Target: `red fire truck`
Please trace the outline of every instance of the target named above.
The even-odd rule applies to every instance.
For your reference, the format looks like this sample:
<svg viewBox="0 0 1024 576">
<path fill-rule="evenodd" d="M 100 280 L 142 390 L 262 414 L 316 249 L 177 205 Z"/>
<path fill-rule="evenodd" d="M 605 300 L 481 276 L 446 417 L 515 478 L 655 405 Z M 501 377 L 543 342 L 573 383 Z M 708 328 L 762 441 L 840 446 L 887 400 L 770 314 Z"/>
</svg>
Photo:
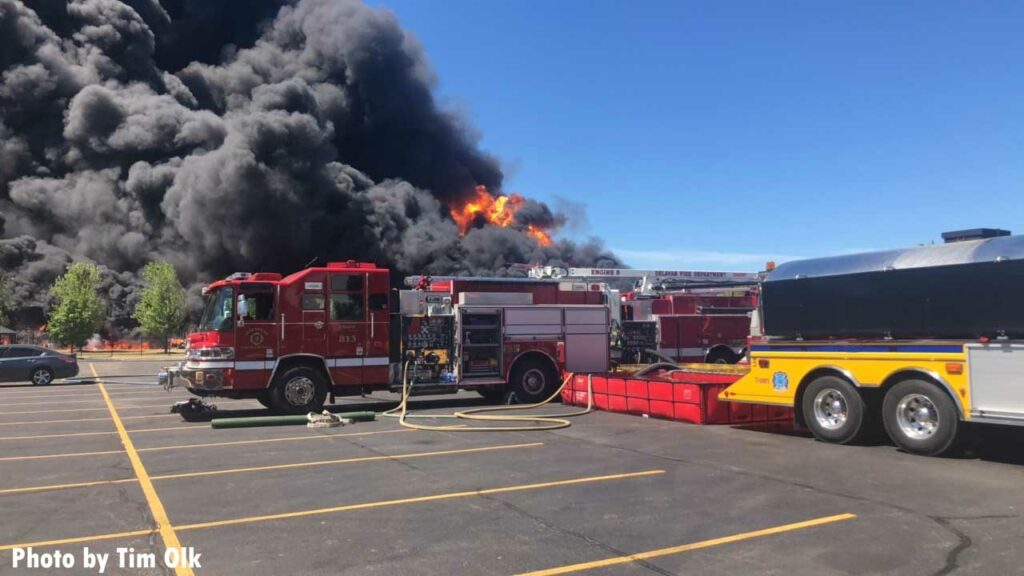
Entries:
<svg viewBox="0 0 1024 576">
<path fill-rule="evenodd" d="M 162 385 L 169 388 L 180 383 L 196 395 L 255 399 L 280 413 L 301 413 L 318 410 L 329 395 L 355 395 L 376 390 L 398 390 L 404 377 L 411 381 L 413 393 L 441 393 L 474 388 L 485 396 L 499 397 L 510 391 L 520 403 L 544 400 L 557 389 L 562 371 L 601 372 L 609 368 L 609 330 L 611 319 L 606 295 L 587 286 L 565 286 L 554 280 L 476 278 L 414 279 L 415 290 L 391 291 L 389 271 L 369 263 L 350 261 L 309 268 L 285 277 L 271 273 L 236 273 L 204 288 L 205 307 L 197 331 L 188 335 L 186 361 L 159 374 Z"/>
<path fill-rule="evenodd" d="M 677 271 L 606 268 L 577 268 L 533 267 L 529 275 L 536 278 L 583 279 L 594 281 L 635 280 L 632 290 L 623 294 L 620 313 L 615 316 L 620 328 L 619 344 L 615 353 L 622 362 L 639 364 L 668 359 L 678 362 L 717 363 L 735 364 L 746 354 L 746 344 L 752 314 L 757 306 L 758 274 L 739 272 Z"/>
</svg>

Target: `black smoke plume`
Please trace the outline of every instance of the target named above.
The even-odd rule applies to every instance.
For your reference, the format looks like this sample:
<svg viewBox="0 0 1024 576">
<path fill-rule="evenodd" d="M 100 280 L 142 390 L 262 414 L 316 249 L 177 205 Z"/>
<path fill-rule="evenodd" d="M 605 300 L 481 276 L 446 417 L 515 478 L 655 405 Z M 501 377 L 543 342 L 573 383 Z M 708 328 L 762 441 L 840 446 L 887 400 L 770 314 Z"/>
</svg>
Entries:
<svg viewBox="0 0 1024 576">
<path fill-rule="evenodd" d="M 540 263 L 611 266 L 618 261 L 595 243 L 577 245 L 563 240 L 544 248 L 522 231 L 527 224 L 558 225 L 567 217 L 531 201 L 513 228 L 479 227 L 460 237 L 448 206 L 469 197 L 478 184 L 500 193 L 503 175 L 499 161 L 479 149 L 473 131 L 460 116 L 438 106 L 433 97 L 434 76 L 421 47 L 390 13 L 350 0 L 78 0 L 0 0 L 0 269 L 11 277 L 15 314 L 23 324 L 40 321 L 47 306 L 49 284 L 73 261 L 92 261 L 102 266 L 115 330 L 126 327 L 136 300 L 139 270 L 152 259 L 172 262 L 188 286 L 239 270 L 292 272 L 311 259 L 369 259 L 395 268 L 399 274 L 514 274 L 511 263 Z"/>
</svg>

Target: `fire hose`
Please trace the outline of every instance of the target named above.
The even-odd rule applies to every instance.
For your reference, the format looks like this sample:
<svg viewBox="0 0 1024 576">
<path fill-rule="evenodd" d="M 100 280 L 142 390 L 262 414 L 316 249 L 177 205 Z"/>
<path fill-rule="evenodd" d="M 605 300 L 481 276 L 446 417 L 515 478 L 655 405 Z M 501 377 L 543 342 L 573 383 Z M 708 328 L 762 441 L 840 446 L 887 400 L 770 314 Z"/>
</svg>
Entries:
<svg viewBox="0 0 1024 576">
<path fill-rule="evenodd" d="M 461 432 L 482 432 L 537 431 L 562 429 L 572 425 L 566 418 L 584 415 L 593 411 L 592 377 L 588 377 L 588 404 L 585 410 L 571 412 L 550 414 L 500 415 L 485 413 L 514 410 L 526 410 L 541 407 L 555 400 L 573 377 L 570 373 L 562 382 L 561 386 L 548 398 L 541 402 L 530 404 L 476 408 L 448 414 L 409 414 L 408 402 L 412 386 L 409 381 L 408 375 L 410 362 L 406 362 L 403 368 L 402 389 L 402 397 L 399 406 L 380 414 L 387 417 L 398 418 L 401 426 L 415 430 Z M 532 422 L 536 425 L 510 426 L 489 426 L 467 427 L 458 424 L 448 425 L 428 425 L 409 422 L 411 418 L 424 419 L 452 419 L 491 422 Z"/>
</svg>

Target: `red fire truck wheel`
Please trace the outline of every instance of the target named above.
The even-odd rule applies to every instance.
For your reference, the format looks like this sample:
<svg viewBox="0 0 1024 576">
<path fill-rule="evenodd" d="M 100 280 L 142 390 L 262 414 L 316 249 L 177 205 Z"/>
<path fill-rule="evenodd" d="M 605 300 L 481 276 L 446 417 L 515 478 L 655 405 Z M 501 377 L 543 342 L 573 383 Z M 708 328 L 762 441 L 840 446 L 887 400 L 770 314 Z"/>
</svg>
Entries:
<svg viewBox="0 0 1024 576">
<path fill-rule="evenodd" d="M 327 393 L 327 387 L 324 377 L 319 371 L 307 366 L 298 366 L 287 369 L 276 377 L 269 392 L 269 400 L 273 410 L 278 413 L 285 414 L 304 414 L 312 411 L 317 413 L 322 409 Z"/>
<path fill-rule="evenodd" d="M 537 403 L 548 399 L 554 392 L 558 384 L 558 378 L 556 372 L 549 362 L 534 358 L 524 358 L 513 366 L 509 383 L 514 391 L 517 403 Z"/>
<path fill-rule="evenodd" d="M 271 409 L 273 408 L 270 401 L 270 396 L 269 391 L 265 391 L 256 396 L 257 401 L 266 408 Z"/>
</svg>

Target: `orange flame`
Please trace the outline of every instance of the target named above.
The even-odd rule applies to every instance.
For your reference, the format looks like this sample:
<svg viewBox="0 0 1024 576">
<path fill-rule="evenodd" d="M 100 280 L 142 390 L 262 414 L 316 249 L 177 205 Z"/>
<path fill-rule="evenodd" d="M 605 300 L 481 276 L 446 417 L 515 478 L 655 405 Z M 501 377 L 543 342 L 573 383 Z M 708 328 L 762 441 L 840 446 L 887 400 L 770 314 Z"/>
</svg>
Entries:
<svg viewBox="0 0 1024 576">
<path fill-rule="evenodd" d="M 515 222 L 515 214 L 525 203 L 525 199 L 519 194 L 492 196 L 487 190 L 485 186 L 476 186 L 474 198 L 466 202 L 460 207 L 450 207 L 450 215 L 459 227 L 460 235 L 465 235 L 473 226 L 480 219 L 492 225 L 500 227 L 508 227 Z M 532 224 L 527 226 L 527 233 L 532 237 L 542 246 L 549 246 L 552 242 L 550 234 L 546 231 Z"/>
</svg>

